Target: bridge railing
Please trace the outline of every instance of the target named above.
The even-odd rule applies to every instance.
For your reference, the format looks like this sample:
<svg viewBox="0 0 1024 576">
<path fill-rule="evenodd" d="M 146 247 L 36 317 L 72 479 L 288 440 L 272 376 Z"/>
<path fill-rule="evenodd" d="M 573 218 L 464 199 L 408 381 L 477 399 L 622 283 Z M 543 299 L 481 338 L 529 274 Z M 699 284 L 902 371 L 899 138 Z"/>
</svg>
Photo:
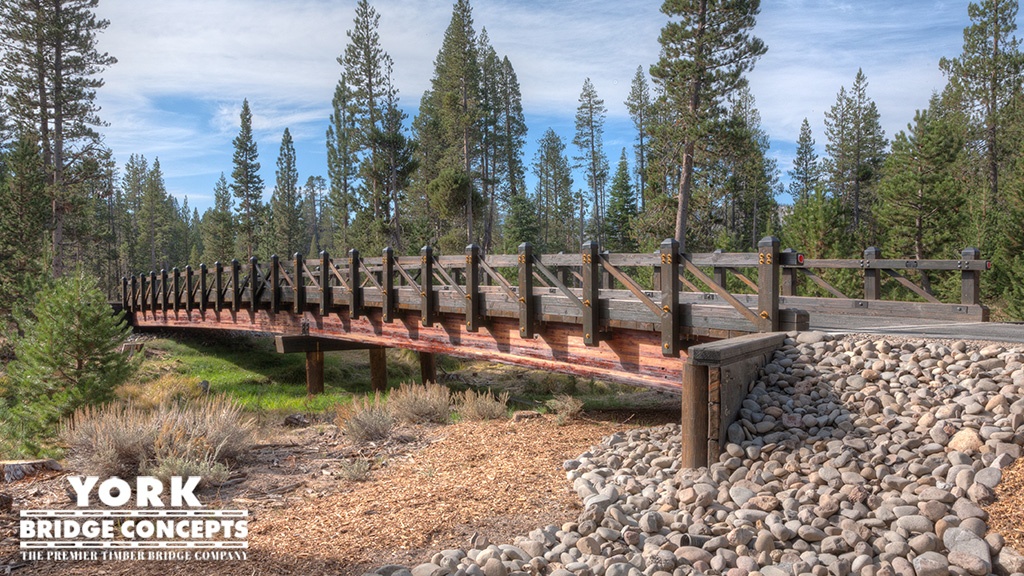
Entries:
<svg viewBox="0 0 1024 576">
<path fill-rule="evenodd" d="M 461 255 L 437 255 L 431 247 L 424 247 L 418 256 L 396 256 L 389 247 L 378 256 L 362 256 L 354 249 L 342 258 L 331 258 L 327 252 L 307 261 L 300 253 L 284 260 L 274 256 L 264 264 L 255 259 L 156 272 L 122 279 L 122 306 L 130 312 L 172 314 L 243 312 L 343 314 L 350 319 L 371 315 L 385 323 L 415 313 L 423 326 L 459 318 L 467 332 L 477 332 L 491 318 L 517 319 L 521 338 L 535 337 L 540 323 L 561 323 L 577 327 L 587 346 L 597 346 L 605 331 L 624 328 L 661 333 L 663 354 L 675 356 L 686 339 L 696 337 L 727 337 L 746 333 L 807 328 L 809 314 L 879 315 L 956 320 L 987 320 L 987 308 L 979 304 L 979 275 L 991 265 L 974 249 L 965 250 L 960 260 L 884 260 L 876 249 L 868 249 L 861 260 L 811 260 L 792 250 L 780 252 L 777 238 L 763 238 L 757 253 L 680 253 L 676 241 L 667 239 L 655 254 L 621 254 L 602 252 L 595 242 L 584 243 L 579 254 L 537 254 L 527 242 L 514 255 L 485 255 L 473 244 Z M 946 304 L 899 272 L 909 270 L 959 271 L 962 277 L 962 302 Z M 814 271 L 823 269 L 855 269 L 863 272 L 864 298 L 850 298 Z M 881 282 L 887 276 L 917 295 L 923 302 L 881 301 Z M 826 298 L 797 295 L 805 277 L 833 296 Z M 731 282 L 752 293 L 735 293 L 728 289 Z"/>
<path fill-rule="evenodd" d="M 542 323 L 575 326 L 587 346 L 597 346 L 608 330 L 629 329 L 662 333 L 662 354 L 677 356 L 684 340 L 695 337 L 725 337 L 754 332 L 806 328 L 807 314 L 778 307 L 781 262 L 777 239 L 767 238 L 758 254 L 705 257 L 680 253 L 677 241 L 666 240 L 655 254 L 613 254 L 602 252 L 596 242 L 585 242 L 579 254 L 537 254 L 528 242 L 521 245 L 516 255 L 485 255 L 473 244 L 461 255 L 437 255 L 431 247 L 424 247 L 418 256 L 397 256 L 387 247 L 380 256 L 364 256 L 352 249 L 344 258 L 333 258 L 325 252 L 308 261 L 299 253 L 285 260 L 274 256 L 264 263 L 255 259 L 150 273 L 122 279 L 122 306 L 131 313 L 160 314 L 243 312 L 338 314 L 354 320 L 368 315 L 383 322 L 409 321 L 409 314 L 416 314 L 422 326 L 459 319 L 466 332 L 476 332 L 491 318 L 517 319 L 521 338 L 536 337 Z M 758 260 L 759 297 L 751 303 L 740 302 L 701 269 L 702 265 L 732 259 L 745 262 Z M 682 290 L 688 276 L 702 279 L 718 300 L 695 297 Z"/>
</svg>

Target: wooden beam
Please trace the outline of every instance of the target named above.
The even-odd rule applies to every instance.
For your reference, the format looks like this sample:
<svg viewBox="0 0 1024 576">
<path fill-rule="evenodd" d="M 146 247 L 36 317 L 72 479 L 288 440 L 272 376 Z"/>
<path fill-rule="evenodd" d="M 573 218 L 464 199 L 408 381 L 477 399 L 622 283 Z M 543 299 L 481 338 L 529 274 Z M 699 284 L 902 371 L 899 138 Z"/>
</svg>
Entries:
<svg viewBox="0 0 1024 576">
<path fill-rule="evenodd" d="M 323 351 L 317 350 L 306 352 L 306 365 L 307 395 L 314 395 L 324 393 L 324 355 Z"/>
<path fill-rule="evenodd" d="M 394 292 L 394 256 L 392 247 L 385 247 L 382 252 L 382 276 L 381 280 L 382 310 L 382 321 L 386 323 L 390 323 L 394 321 L 395 302 L 396 300 Z"/>
<path fill-rule="evenodd" d="M 534 298 L 533 255 L 531 243 L 521 243 L 518 248 L 518 291 L 520 338 L 533 338 L 536 334 L 536 310 Z"/>
<path fill-rule="evenodd" d="M 707 367 L 686 362 L 683 369 L 682 383 L 681 422 L 681 465 L 686 468 L 700 468 L 708 465 L 708 438 L 709 425 L 708 418 L 709 384 Z"/>
<path fill-rule="evenodd" d="M 759 320 L 756 324 L 759 332 L 773 332 L 779 329 L 779 306 L 780 262 L 779 239 L 775 237 L 765 237 L 758 244 L 759 251 L 758 260 L 758 312 Z"/>
<path fill-rule="evenodd" d="M 584 309 L 582 322 L 584 335 L 583 341 L 588 346 L 596 346 L 600 341 L 599 331 L 600 327 L 600 256 L 598 242 L 588 241 L 582 245 L 582 292 Z"/>
<path fill-rule="evenodd" d="M 666 356 L 679 357 L 681 342 L 680 331 L 680 307 L 679 294 L 680 290 L 679 255 L 679 242 L 674 239 L 668 239 L 663 241 L 660 247 L 661 266 L 659 270 L 662 309 L 661 324 L 662 354 Z"/>
<path fill-rule="evenodd" d="M 465 316 L 466 328 L 468 332 L 478 332 L 480 325 L 481 316 L 479 312 L 480 308 L 480 248 L 475 244 L 470 244 L 466 249 L 466 290 L 465 303 L 466 309 Z"/>
<path fill-rule="evenodd" d="M 428 246 L 424 246 L 420 251 L 421 257 L 421 283 L 420 287 L 421 305 L 421 322 L 423 326 L 432 326 L 435 321 L 435 300 L 433 290 L 433 272 L 434 260 L 432 247 Z"/>
<path fill-rule="evenodd" d="M 371 383 L 372 390 L 376 392 L 382 392 L 386 390 L 388 381 L 387 366 L 386 349 L 382 347 L 370 348 L 368 352 L 369 356 Z"/>
<path fill-rule="evenodd" d="M 381 350 L 386 349 L 382 346 L 338 339 L 299 335 L 277 335 L 275 339 L 275 346 L 278 353 L 297 353 L 315 351 L 373 350 L 377 349 Z"/>
<path fill-rule="evenodd" d="M 421 381 L 424 385 L 430 382 L 436 383 L 437 381 L 436 361 L 434 353 L 424 352 L 420 351 L 418 355 L 421 375 Z"/>
</svg>

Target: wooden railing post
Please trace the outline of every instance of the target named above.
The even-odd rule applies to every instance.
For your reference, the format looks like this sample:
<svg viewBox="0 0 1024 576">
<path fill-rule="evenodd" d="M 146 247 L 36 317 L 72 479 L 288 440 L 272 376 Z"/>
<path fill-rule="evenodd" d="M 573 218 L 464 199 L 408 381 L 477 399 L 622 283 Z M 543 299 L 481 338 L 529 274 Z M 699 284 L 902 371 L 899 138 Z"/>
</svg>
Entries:
<svg viewBox="0 0 1024 576">
<path fill-rule="evenodd" d="M 780 242 L 777 237 L 765 237 L 758 244 L 759 251 L 758 258 L 758 314 L 760 321 L 757 327 L 759 332 L 773 332 L 779 329 L 779 301 L 780 265 L 779 250 Z"/>
<path fill-rule="evenodd" d="M 434 260 L 432 247 L 428 246 L 424 246 L 421 250 L 421 323 L 425 326 L 433 326 L 435 319 L 433 284 L 433 268 Z"/>
<path fill-rule="evenodd" d="M 395 308 L 394 295 L 394 256 L 393 249 L 389 247 L 385 247 L 382 252 L 382 276 L 381 280 L 382 298 L 382 318 L 384 322 L 389 323 L 393 321 Z"/>
<path fill-rule="evenodd" d="M 250 268 L 249 277 L 250 297 L 251 309 L 254 312 L 260 309 L 261 305 L 262 289 L 262 282 L 260 278 L 260 270 L 258 264 L 258 260 L 256 256 L 252 256 L 249 260 L 249 266 Z"/>
<path fill-rule="evenodd" d="M 533 289 L 534 285 L 533 274 L 533 263 L 532 244 L 525 242 L 518 246 L 518 298 L 520 333 L 521 338 L 533 338 L 535 334 L 535 310 L 533 298 Z"/>
<path fill-rule="evenodd" d="M 349 260 L 349 283 L 351 290 L 349 305 L 349 314 L 351 319 L 357 319 L 362 315 L 363 307 L 363 303 L 361 283 L 361 275 L 359 251 L 356 249 L 350 249 L 348 254 Z"/>
<path fill-rule="evenodd" d="M 224 269 L 223 265 L 220 261 L 216 261 L 215 264 L 214 291 L 215 289 L 215 311 L 219 313 L 224 307 L 224 295 L 225 297 L 223 275 Z"/>
<path fill-rule="evenodd" d="M 296 252 L 293 257 L 294 258 L 293 287 L 293 314 L 303 314 L 306 306 L 306 289 L 304 271 L 304 259 L 302 253 Z"/>
<path fill-rule="evenodd" d="M 678 357 L 680 350 L 680 332 L 679 295 L 680 290 L 679 271 L 679 242 L 674 239 L 666 239 L 661 243 L 660 250 L 661 267 L 654 269 L 658 272 L 659 288 L 662 294 L 661 302 L 663 311 L 661 319 L 662 353 L 666 356 Z"/>
<path fill-rule="evenodd" d="M 185 266 L 185 307 L 190 317 L 191 316 L 191 312 L 195 306 L 195 301 L 193 297 L 194 277 L 194 271 L 190 264 Z"/>
<path fill-rule="evenodd" d="M 727 289 L 728 275 L 728 269 L 724 267 L 714 266 L 713 269 L 712 280 L 724 289 Z M 723 254 L 722 250 L 714 250 L 714 254 Z"/>
<path fill-rule="evenodd" d="M 132 312 L 140 310 L 139 294 L 138 287 L 138 277 L 132 274 L 130 288 L 131 292 Z"/>
<path fill-rule="evenodd" d="M 584 344 L 588 346 L 595 346 L 599 344 L 600 338 L 598 333 L 600 329 L 600 307 L 599 298 L 601 265 L 599 247 L 598 242 L 588 241 L 582 245 L 582 270 L 583 320 Z"/>
<path fill-rule="evenodd" d="M 681 465 L 685 468 L 700 468 L 708 465 L 709 415 L 709 367 L 694 364 L 688 359 L 683 365 L 681 415 Z"/>
<path fill-rule="evenodd" d="M 961 272 L 961 303 L 967 305 L 981 305 L 980 288 L 981 270 L 973 270 L 963 269 Z M 968 247 L 963 250 L 961 256 L 961 261 L 967 261 L 980 260 L 981 256 L 979 248 Z"/>
<path fill-rule="evenodd" d="M 327 316 L 331 305 L 331 296 L 330 281 L 331 277 L 330 270 L 330 258 L 328 252 L 325 250 L 320 252 L 320 261 L 319 282 L 321 290 L 320 303 L 320 312 L 321 316 Z"/>
<path fill-rule="evenodd" d="M 127 314 L 131 312 L 131 305 L 129 299 L 129 286 L 127 277 L 122 277 L 121 286 L 121 296 L 122 310 Z"/>
<path fill-rule="evenodd" d="M 277 314 L 280 310 L 280 271 L 279 267 L 280 263 L 279 258 L 276 254 L 272 254 L 270 260 L 270 312 Z"/>
<path fill-rule="evenodd" d="M 876 247 L 870 247 L 865 249 L 863 254 L 864 264 L 864 296 L 865 300 L 879 300 L 881 297 L 881 270 L 873 267 L 871 261 L 881 259 L 881 250 Z"/>
<path fill-rule="evenodd" d="M 208 271 L 206 263 L 200 264 L 199 287 L 199 308 L 201 313 L 205 313 L 205 312 L 209 305 L 208 290 Z"/>
<path fill-rule="evenodd" d="M 171 288 L 173 293 L 172 298 L 172 308 L 176 316 L 179 311 L 180 307 L 180 270 L 175 266 L 172 270 L 172 284 Z"/>
<path fill-rule="evenodd" d="M 232 259 L 231 264 L 232 300 L 232 311 L 237 312 L 241 309 L 242 289 L 240 285 L 240 275 L 241 263 L 236 259 Z"/>
<path fill-rule="evenodd" d="M 168 298 L 169 294 L 168 283 L 168 273 L 166 269 L 160 269 L 160 287 L 161 307 L 162 313 L 166 316 L 169 306 Z"/>
<path fill-rule="evenodd" d="M 800 273 L 798 268 L 790 267 L 784 267 L 781 272 L 782 276 L 781 281 L 781 296 L 796 296 L 799 288 L 800 280 Z M 787 248 L 782 254 L 798 254 L 795 250 L 791 248 Z"/>
<path fill-rule="evenodd" d="M 468 332 L 476 332 L 479 330 L 480 278 L 480 248 L 475 244 L 469 244 L 466 249 L 466 328 Z"/>
</svg>

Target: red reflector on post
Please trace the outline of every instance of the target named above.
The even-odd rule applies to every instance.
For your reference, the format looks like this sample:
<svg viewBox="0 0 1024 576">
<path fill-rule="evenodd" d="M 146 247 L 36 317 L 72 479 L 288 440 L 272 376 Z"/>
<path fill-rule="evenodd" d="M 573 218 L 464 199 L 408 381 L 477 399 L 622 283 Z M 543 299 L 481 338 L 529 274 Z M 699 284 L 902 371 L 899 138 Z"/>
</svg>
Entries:
<svg viewBox="0 0 1024 576">
<path fill-rule="evenodd" d="M 990 261 L 986 261 L 985 267 L 986 265 L 986 270 L 991 270 L 992 266 L 992 262 Z"/>
<path fill-rule="evenodd" d="M 802 265 L 804 262 L 804 254 L 800 253 L 797 257 L 797 262 Z"/>
</svg>

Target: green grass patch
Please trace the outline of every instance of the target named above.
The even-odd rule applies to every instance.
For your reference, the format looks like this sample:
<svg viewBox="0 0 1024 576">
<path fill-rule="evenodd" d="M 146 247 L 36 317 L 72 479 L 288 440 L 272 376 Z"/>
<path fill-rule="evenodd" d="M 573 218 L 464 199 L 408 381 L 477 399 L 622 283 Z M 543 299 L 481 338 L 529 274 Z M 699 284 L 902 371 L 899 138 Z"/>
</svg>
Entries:
<svg viewBox="0 0 1024 576">
<path fill-rule="evenodd" d="M 169 372 L 209 382 L 210 393 L 224 394 L 238 402 L 245 410 L 258 414 L 321 413 L 332 412 L 337 405 L 350 402 L 352 397 L 371 393 L 368 355 L 366 351 L 325 352 L 324 394 L 307 398 L 305 376 L 305 353 L 280 354 L 275 351 L 273 337 L 240 335 L 218 336 L 183 334 L 146 341 L 147 357 L 139 377 L 140 381 L 153 381 Z M 415 357 L 389 351 L 388 358 L 389 387 L 410 379 L 413 373 Z"/>
</svg>

